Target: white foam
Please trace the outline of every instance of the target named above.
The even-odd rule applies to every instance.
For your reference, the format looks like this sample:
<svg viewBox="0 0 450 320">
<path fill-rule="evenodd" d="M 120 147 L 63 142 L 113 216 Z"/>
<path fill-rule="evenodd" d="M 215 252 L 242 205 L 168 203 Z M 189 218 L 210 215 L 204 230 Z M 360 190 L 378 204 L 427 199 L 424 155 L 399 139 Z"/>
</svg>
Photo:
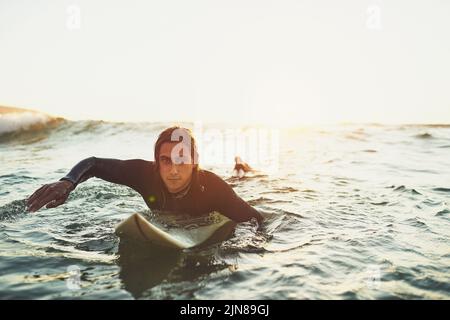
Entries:
<svg viewBox="0 0 450 320">
<path fill-rule="evenodd" d="M 44 114 L 32 112 L 14 112 L 12 113 L 0 114 L 0 134 L 17 131 L 18 130 L 27 129 L 34 125 L 39 124 L 44 124 L 53 119 L 49 116 Z"/>
</svg>

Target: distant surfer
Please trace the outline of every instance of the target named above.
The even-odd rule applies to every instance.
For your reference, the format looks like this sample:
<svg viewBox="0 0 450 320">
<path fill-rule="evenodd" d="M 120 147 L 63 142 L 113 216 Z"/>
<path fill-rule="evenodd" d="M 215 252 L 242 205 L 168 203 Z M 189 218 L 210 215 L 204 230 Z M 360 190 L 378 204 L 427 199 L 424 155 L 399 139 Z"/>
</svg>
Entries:
<svg viewBox="0 0 450 320">
<path fill-rule="evenodd" d="M 236 156 L 235 159 L 235 165 L 233 171 L 233 176 L 241 178 L 244 177 L 247 172 L 251 172 L 254 171 L 251 167 L 238 156 Z"/>
<path fill-rule="evenodd" d="M 237 222 L 250 221 L 253 217 L 260 223 L 263 219 L 260 213 L 237 195 L 231 187 L 222 179 L 212 172 L 199 168 L 196 142 L 190 130 L 185 128 L 176 126 L 165 129 L 159 136 L 154 147 L 154 153 L 155 161 L 148 161 L 140 159 L 125 160 L 91 157 L 81 161 L 73 167 L 67 175 L 56 182 L 44 185 L 35 191 L 27 201 L 27 211 L 34 212 L 45 206 L 49 208 L 54 208 L 64 203 L 70 194 L 79 184 L 92 177 L 96 177 L 110 182 L 127 186 L 138 192 L 143 198 L 149 208 L 158 210 L 185 213 L 196 216 L 207 214 L 213 211 L 217 211 Z M 239 161 L 239 168 L 245 168 L 244 164 Z"/>
</svg>

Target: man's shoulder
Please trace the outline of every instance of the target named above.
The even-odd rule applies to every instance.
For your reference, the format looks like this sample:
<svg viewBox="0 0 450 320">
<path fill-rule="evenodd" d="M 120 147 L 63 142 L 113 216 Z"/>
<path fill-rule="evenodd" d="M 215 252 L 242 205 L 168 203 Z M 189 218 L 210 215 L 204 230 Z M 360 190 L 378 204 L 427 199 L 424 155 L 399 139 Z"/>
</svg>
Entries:
<svg viewBox="0 0 450 320">
<path fill-rule="evenodd" d="M 218 175 L 211 171 L 203 169 L 199 169 L 199 175 L 207 179 L 211 179 L 215 180 L 218 179 L 223 180 Z"/>
<path fill-rule="evenodd" d="M 154 167 L 155 165 L 155 161 L 151 161 L 142 159 L 130 159 L 126 161 L 132 161 L 143 166 L 145 166 Z"/>
<path fill-rule="evenodd" d="M 129 170 L 135 172 L 144 172 L 146 173 L 154 170 L 156 166 L 154 161 L 150 161 L 142 159 L 128 159 L 126 160 L 122 160 L 121 163 L 123 167 L 123 169 Z"/>
<path fill-rule="evenodd" d="M 227 187 L 228 185 L 220 176 L 213 172 L 208 170 L 200 169 L 199 171 L 200 183 L 205 185 L 207 186 L 211 186 L 214 188 L 220 188 Z"/>
</svg>

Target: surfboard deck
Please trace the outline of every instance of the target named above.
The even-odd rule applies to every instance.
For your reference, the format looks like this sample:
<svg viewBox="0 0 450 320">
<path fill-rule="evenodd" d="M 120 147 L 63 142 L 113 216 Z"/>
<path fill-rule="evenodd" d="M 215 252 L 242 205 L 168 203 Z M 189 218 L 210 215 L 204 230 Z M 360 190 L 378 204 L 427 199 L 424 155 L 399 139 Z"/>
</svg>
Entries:
<svg viewBox="0 0 450 320">
<path fill-rule="evenodd" d="M 209 213 L 212 218 L 210 224 L 196 226 L 195 224 L 186 224 L 177 226 L 167 227 L 157 223 L 147 220 L 144 216 L 139 213 L 135 213 L 120 223 L 116 226 L 115 233 L 120 237 L 132 238 L 135 240 L 180 250 L 211 244 L 225 240 L 230 236 L 236 225 L 235 222 L 217 212 Z"/>
</svg>

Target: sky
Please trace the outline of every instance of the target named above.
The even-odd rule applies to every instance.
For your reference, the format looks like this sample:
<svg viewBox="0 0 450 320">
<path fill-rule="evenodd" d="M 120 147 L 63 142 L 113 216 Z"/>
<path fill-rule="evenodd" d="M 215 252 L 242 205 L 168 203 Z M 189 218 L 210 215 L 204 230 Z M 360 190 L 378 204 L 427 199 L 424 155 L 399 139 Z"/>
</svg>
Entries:
<svg viewBox="0 0 450 320">
<path fill-rule="evenodd" d="M 256 123 L 284 125 L 347 122 L 388 123 L 450 123 L 450 0 L 410 1 L 351 0 L 335 1 L 236 0 L 216 1 L 212 0 L 122 1 L 0 0 L 0 104 L 35 109 L 71 119 L 97 119 L 119 121 L 186 121 Z"/>
</svg>

